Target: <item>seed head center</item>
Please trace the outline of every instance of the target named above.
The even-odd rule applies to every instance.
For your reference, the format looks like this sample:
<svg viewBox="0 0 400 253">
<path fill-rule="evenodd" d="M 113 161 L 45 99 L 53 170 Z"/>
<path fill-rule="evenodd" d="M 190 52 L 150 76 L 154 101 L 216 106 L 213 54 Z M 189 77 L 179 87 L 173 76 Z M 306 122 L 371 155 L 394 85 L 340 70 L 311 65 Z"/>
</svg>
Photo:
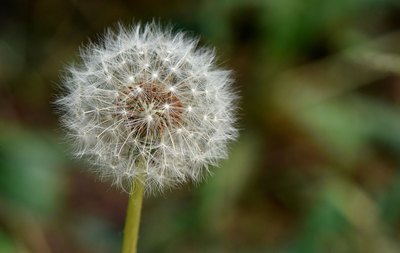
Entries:
<svg viewBox="0 0 400 253">
<path fill-rule="evenodd" d="M 147 138 L 158 139 L 166 132 L 183 125 L 184 121 L 183 117 L 184 107 L 180 99 L 162 84 L 155 82 L 143 82 L 123 88 L 120 92 L 116 100 L 116 104 L 119 111 L 115 114 L 123 119 L 124 124 L 132 131 L 136 132 L 136 136 Z"/>
</svg>

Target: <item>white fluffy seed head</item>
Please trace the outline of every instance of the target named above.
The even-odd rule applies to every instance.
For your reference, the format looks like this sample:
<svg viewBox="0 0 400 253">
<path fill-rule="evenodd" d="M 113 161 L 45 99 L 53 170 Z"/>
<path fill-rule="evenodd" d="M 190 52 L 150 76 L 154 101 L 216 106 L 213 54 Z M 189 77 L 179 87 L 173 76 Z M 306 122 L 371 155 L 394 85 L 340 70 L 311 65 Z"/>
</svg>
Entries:
<svg viewBox="0 0 400 253">
<path fill-rule="evenodd" d="M 227 143 L 238 135 L 234 126 L 235 120 L 236 96 L 231 87 L 232 81 L 230 71 L 218 69 L 215 65 L 213 50 L 198 47 L 197 40 L 190 39 L 183 33 L 174 34 L 169 30 L 163 32 L 155 22 L 144 26 L 138 25 L 128 28 L 120 27 L 116 32 L 108 31 L 100 44 L 91 44 L 80 52 L 82 63 L 68 68 L 62 86 L 66 93 L 58 99 L 57 104 L 62 113 L 62 121 L 73 144 L 77 157 L 86 156 L 93 165 L 94 170 L 103 178 L 112 178 L 114 184 L 124 189 L 136 178 L 143 180 L 147 192 L 161 191 L 165 188 L 180 185 L 188 181 L 199 181 L 207 174 L 209 165 L 216 165 L 217 161 L 227 156 Z"/>
</svg>

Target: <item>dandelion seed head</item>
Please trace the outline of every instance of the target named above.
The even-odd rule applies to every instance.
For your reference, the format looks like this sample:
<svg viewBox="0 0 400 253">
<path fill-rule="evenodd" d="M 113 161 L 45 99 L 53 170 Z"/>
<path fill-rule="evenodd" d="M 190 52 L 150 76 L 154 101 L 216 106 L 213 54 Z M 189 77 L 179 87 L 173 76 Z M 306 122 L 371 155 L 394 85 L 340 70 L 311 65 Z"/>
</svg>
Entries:
<svg viewBox="0 0 400 253">
<path fill-rule="evenodd" d="M 66 93 L 58 99 L 57 104 L 62 113 L 62 121 L 75 148 L 74 152 L 79 158 L 85 155 L 101 178 L 111 178 L 114 184 L 124 189 L 129 188 L 131 182 L 139 177 L 144 181 L 145 189 L 148 193 L 161 191 L 166 188 L 178 186 L 189 181 L 200 181 L 208 171 L 209 165 L 215 165 L 218 160 L 227 156 L 227 144 L 238 136 L 235 126 L 236 95 L 231 86 L 232 81 L 230 71 L 216 68 L 214 50 L 199 47 L 196 39 L 192 39 L 181 32 L 175 34 L 170 30 L 162 30 L 156 23 L 126 27 L 121 26 L 115 31 L 109 30 L 104 37 L 102 43 L 90 45 L 81 51 L 81 64 L 69 67 L 62 85 Z"/>
</svg>

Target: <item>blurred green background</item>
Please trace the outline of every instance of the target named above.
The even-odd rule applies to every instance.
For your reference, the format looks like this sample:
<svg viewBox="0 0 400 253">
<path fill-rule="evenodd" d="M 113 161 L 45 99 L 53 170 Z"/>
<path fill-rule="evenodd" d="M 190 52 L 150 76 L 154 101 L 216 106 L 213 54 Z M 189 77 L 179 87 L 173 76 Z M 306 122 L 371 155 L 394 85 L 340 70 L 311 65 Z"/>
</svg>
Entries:
<svg viewBox="0 0 400 253">
<path fill-rule="evenodd" d="M 175 253 L 295 253 L 400 252 L 400 0 L 237 0 L 105 1 L 5 0 L 0 4 L 0 253 L 99 253 L 120 252 L 127 196 L 89 173 L 85 164 L 69 157 L 52 103 L 57 93 L 63 66 L 76 58 L 79 46 L 91 39 L 97 41 L 97 35 L 118 21 L 128 24 L 132 22 L 157 20 L 201 36 L 201 45 L 216 45 L 220 65 L 234 70 L 237 81 L 235 85 L 241 93 L 240 127 L 241 133 L 239 141 L 231 145 L 231 154 L 205 183 L 167 192 L 162 196 L 146 198 L 144 205 L 138 252 Z"/>
</svg>

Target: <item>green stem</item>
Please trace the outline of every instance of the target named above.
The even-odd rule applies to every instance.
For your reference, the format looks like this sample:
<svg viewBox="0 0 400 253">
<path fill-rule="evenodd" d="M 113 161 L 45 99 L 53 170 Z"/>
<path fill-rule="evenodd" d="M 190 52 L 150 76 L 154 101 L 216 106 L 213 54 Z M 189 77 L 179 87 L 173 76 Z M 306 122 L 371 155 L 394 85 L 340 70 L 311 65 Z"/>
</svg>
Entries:
<svg viewBox="0 0 400 253">
<path fill-rule="evenodd" d="M 137 246 L 138 236 L 140 221 L 142 202 L 143 198 L 144 186 L 141 181 L 137 179 L 133 181 L 132 190 L 133 191 L 130 195 L 128 205 L 126 217 L 123 240 L 122 253 L 137 253 Z"/>
</svg>

